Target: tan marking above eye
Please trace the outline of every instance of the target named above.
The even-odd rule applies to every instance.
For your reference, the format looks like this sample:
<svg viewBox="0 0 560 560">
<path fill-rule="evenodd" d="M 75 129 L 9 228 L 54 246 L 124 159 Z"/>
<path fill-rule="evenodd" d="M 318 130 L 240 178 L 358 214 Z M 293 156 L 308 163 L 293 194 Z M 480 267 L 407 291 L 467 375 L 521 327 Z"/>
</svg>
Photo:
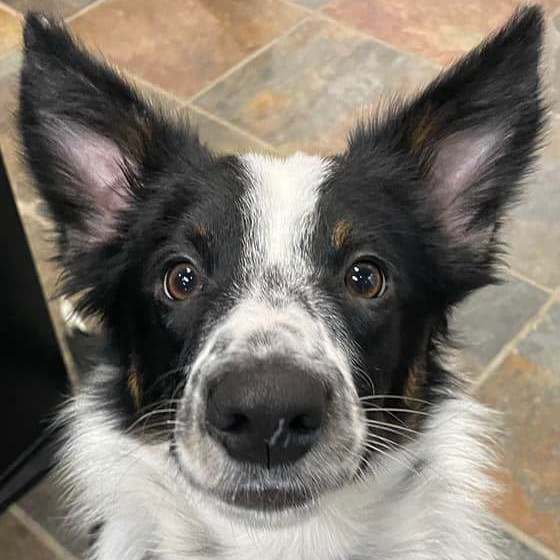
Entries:
<svg viewBox="0 0 560 560">
<path fill-rule="evenodd" d="M 418 361 L 409 368 L 408 375 L 403 392 L 404 401 L 411 410 L 419 410 L 423 408 L 423 401 L 418 398 L 422 393 L 422 389 L 426 380 L 426 374 L 425 367 Z"/>
<path fill-rule="evenodd" d="M 205 237 L 207 232 L 206 231 L 205 227 L 202 225 L 198 224 L 193 228 L 193 232 L 196 236 L 201 238 Z"/>
<path fill-rule="evenodd" d="M 349 222 L 341 219 L 336 222 L 333 230 L 331 239 L 333 247 L 338 250 L 345 246 L 349 240 L 352 228 Z"/>
</svg>

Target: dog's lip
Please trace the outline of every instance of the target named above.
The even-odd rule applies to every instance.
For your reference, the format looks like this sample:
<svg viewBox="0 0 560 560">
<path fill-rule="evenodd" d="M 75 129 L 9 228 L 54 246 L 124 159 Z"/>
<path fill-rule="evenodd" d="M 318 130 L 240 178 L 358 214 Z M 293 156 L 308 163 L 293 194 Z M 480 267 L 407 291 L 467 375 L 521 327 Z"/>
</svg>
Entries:
<svg viewBox="0 0 560 560">
<path fill-rule="evenodd" d="M 284 483 L 271 483 L 257 487 L 252 485 L 239 486 L 231 489 L 222 490 L 219 494 L 220 499 L 230 505 L 236 506 L 245 509 L 250 509 L 264 511 L 277 511 L 310 505 L 315 500 L 310 491 L 302 487 L 298 488 L 291 487 Z"/>
<path fill-rule="evenodd" d="M 293 483 L 285 479 L 258 484 L 253 479 L 233 485 L 223 486 L 215 488 L 203 488 L 195 481 L 185 468 L 180 457 L 176 443 L 172 442 L 170 453 L 182 475 L 194 486 L 212 495 L 220 501 L 231 506 L 236 506 L 246 510 L 279 511 L 309 505 L 314 501 L 314 497 L 309 489 L 304 488 L 301 484 L 296 490 Z"/>
</svg>

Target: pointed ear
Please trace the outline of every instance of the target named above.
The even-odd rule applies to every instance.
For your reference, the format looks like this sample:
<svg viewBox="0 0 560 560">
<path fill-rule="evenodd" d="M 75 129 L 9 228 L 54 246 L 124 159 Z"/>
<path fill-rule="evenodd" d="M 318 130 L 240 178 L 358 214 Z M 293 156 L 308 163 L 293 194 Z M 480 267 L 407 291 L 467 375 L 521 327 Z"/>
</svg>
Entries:
<svg viewBox="0 0 560 560">
<path fill-rule="evenodd" d="M 159 170 L 165 157 L 182 135 L 111 68 L 88 55 L 61 23 L 40 14 L 30 13 L 26 18 L 24 32 L 24 59 L 21 77 L 19 121 L 25 155 L 40 191 L 46 200 L 59 227 L 63 229 L 71 251 L 80 251 L 81 247 L 103 244 L 118 235 L 119 218 L 142 192 L 142 177 Z"/>
<path fill-rule="evenodd" d="M 414 168 L 419 169 L 421 180 L 415 194 L 415 203 L 423 214 L 422 222 L 433 220 L 453 255 L 446 255 L 451 272 L 462 277 L 467 291 L 490 281 L 499 247 L 496 234 L 505 212 L 517 197 L 520 181 L 528 171 L 540 142 L 546 112 L 543 105 L 539 74 L 539 64 L 544 23 L 542 10 L 538 7 L 529 7 L 518 11 L 505 27 L 446 71 L 412 102 L 393 109 L 378 126 L 370 128 L 370 134 L 393 150 L 412 159 Z M 369 133 L 362 127 L 354 137 L 352 148 Z"/>
</svg>

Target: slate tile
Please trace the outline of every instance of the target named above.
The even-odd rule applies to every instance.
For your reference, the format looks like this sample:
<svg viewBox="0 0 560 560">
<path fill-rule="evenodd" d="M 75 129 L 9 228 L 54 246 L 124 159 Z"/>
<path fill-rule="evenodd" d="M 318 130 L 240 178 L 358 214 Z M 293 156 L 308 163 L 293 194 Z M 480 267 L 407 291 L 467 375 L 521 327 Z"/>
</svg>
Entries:
<svg viewBox="0 0 560 560">
<path fill-rule="evenodd" d="M 310 8 L 320 8 L 328 4 L 331 0 L 295 0 L 296 3 L 305 7 Z"/>
<path fill-rule="evenodd" d="M 11 13 L 4 9 L 0 6 L 0 56 L 2 56 L 12 49 L 20 44 L 21 30 L 21 21 Z"/>
<path fill-rule="evenodd" d="M 542 556 L 514 537 L 505 532 L 502 532 L 501 536 L 500 550 L 508 560 L 546 560 Z"/>
<path fill-rule="evenodd" d="M 560 549 L 560 426 L 558 414 L 560 407 L 560 362 L 558 358 L 558 342 L 560 338 L 560 304 L 556 304 L 539 324 L 504 361 L 497 371 L 485 381 L 479 390 L 479 398 L 502 413 L 504 435 L 501 464 L 495 475 L 504 490 L 502 498 L 496 506 L 496 513 L 510 523 L 558 553 Z"/>
<path fill-rule="evenodd" d="M 541 159 L 537 162 L 535 174 L 527 180 L 523 199 L 514 211 L 506 229 L 505 236 L 510 249 L 510 262 L 513 268 L 541 284 L 553 288 L 560 285 L 560 118 L 555 118 L 552 122 L 548 143 Z"/>
<path fill-rule="evenodd" d="M 265 151 L 260 143 L 255 141 L 250 137 L 241 132 L 236 131 L 213 119 L 191 108 L 187 108 L 183 112 L 186 114 L 191 125 L 198 131 L 201 141 L 214 151 L 221 153 L 236 153 L 259 152 Z"/>
<path fill-rule="evenodd" d="M 420 3 L 404 0 L 335 0 L 325 8 L 325 12 L 334 18 L 353 26 L 404 51 L 413 52 L 441 64 L 446 64 L 477 45 L 492 31 L 504 24 L 518 6 L 518 0 L 477 0 L 466 2 L 443 0 L 424 0 Z M 560 5 L 559 0 L 545 0 L 540 4 L 551 10 Z"/>
<path fill-rule="evenodd" d="M 16 110 L 16 106 L 18 93 L 18 83 L 19 71 L 21 64 L 21 56 L 19 52 L 15 51 L 0 58 L 0 134 L 13 133 L 14 125 L 14 115 Z"/>
<path fill-rule="evenodd" d="M 301 149 L 308 151 L 331 152 L 341 149 L 345 144 L 346 135 L 356 119 L 378 102 L 380 95 L 413 90 L 433 77 L 436 71 L 434 66 L 374 42 L 325 20 L 309 20 L 199 98 L 193 103 L 237 125 L 285 152 Z"/>
<path fill-rule="evenodd" d="M 272 0 L 218 0 L 211 2 L 200 0 L 163 0 L 156 2 L 152 0 L 114 0 L 89 11 L 72 22 L 73 30 L 91 47 L 96 47 L 113 62 L 136 75 L 179 96 L 191 96 L 227 70 L 295 24 L 306 15 L 305 11 L 297 7 Z"/>
<path fill-rule="evenodd" d="M 476 374 L 483 370 L 507 342 L 516 335 L 530 318 L 534 316 L 547 299 L 547 294 L 525 282 L 511 277 L 506 277 L 506 282 L 501 285 L 487 287 L 474 294 L 458 308 L 453 318 L 452 326 L 457 333 L 462 344 L 463 350 L 461 354 L 471 373 Z"/>
<path fill-rule="evenodd" d="M 62 560 L 62 558 L 56 554 L 42 542 L 23 524 L 9 511 L 0 516 L 0 548 L 2 560 Z"/>
<path fill-rule="evenodd" d="M 49 476 L 19 500 L 18 505 L 59 543 L 66 549 L 79 558 L 83 557 L 88 547 L 88 541 L 86 536 L 78 537 L 71 532 L 65 519 L 67 512 L 61 501 L 61 491 Z"/>
<path fill-rule="evenodd" d="M 91 4 L 94 0 L 3 0 L 4 3 L 21 12 L 24 13 L 30 10 L 38 10 L 47 13 L 67 17 L 73 15 L 79 10 Z"/>
</svg>

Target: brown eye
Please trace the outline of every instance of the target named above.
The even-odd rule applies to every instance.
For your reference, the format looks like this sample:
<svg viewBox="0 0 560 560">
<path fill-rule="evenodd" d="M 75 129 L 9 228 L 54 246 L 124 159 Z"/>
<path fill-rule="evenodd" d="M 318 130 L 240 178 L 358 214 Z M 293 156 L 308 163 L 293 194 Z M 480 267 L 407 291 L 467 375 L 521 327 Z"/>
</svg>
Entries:
<svg viewBox="0 0 560 560">
<path fill-rule="evenodd" d="M 370 299 L 381 296 L 385 289 L 385 278 L 380 268 L 371 262 L 365 261 L 358 261 L 351 266 L 348 270 L 345 277 L 345 282 L 348 289 L 352 295 L 363 298 Z"/>
<path fill-rule="evenodd" d="M 172 300 L 184 300 L 191 296 L 199 290 L 201 286 L 201 279 L 198 272 L 190 262 L 182 262 L 172 266 L 165 275 L 164 280 L 164 291 L 166 296 Z"/>
</svg>

